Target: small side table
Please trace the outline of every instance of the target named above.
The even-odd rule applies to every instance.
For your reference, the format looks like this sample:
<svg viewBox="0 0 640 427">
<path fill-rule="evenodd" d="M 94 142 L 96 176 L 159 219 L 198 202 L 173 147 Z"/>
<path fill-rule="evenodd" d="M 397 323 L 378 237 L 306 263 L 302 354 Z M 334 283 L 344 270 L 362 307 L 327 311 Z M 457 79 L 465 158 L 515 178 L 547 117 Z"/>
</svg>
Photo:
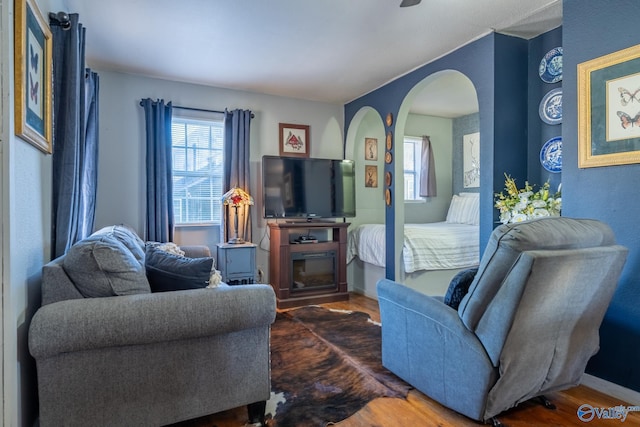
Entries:
<svg viewBox="0 0 640 427">
<path fill-rule="evenodd" d="M 217 269 L 221 271 L 222 281 L 230 285 L 251 284 L 255 283 L 255 274 L 256 244 L 250 243 L 235 244 L 221 243 L 217 245 Z"/>
</svg>

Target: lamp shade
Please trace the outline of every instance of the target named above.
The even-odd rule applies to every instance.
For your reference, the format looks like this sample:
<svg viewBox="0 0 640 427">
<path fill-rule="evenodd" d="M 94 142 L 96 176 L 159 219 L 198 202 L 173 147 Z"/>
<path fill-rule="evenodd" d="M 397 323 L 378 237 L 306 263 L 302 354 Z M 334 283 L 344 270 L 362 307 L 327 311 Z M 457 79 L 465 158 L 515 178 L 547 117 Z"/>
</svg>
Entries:
<svg viewBox="0 0 640 427">
<path fill-rule="evenodd" d="M 221 199 L 223 204 L 232 207 L 239 207 L 247 205 L 253 205 L 254 203 L 253 198 L 245 191 L 239 187 L 235 187 L 230 190 L 223 195 Z"/>
</svg>

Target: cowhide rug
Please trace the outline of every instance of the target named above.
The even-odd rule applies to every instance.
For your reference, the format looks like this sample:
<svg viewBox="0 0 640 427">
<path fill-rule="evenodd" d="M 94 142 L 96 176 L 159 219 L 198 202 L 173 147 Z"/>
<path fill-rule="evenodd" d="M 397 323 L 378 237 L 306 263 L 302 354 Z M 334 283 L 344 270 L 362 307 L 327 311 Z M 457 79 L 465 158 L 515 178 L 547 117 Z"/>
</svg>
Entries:
<svg viewBox="0 0 640 427">
<path fill-rule="evenodd" d="M 406 397 L 411 387 L 384 368 L 381 363 L 381 335 L 380 326 L 372 321 L 366 313 L 336 311 L 310 306 L 278 314 L 271 333 L 272 396 L 267 405 L 267 423 L 270 427 L 301 426 L 324 426 L 346 419 L 377 397 Z"/>
</svg>

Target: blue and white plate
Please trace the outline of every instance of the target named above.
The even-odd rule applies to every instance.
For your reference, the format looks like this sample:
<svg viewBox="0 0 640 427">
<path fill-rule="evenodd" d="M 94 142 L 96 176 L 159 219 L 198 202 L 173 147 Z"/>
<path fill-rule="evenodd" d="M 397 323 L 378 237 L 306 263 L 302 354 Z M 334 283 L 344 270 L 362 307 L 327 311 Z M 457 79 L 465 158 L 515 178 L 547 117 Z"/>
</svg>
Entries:
<svg viewBox="0 0 640 427">
<path fill-rule="evenodd" d="M 539 106 L 539 114 L 541 119 L 546 123 L 552 125 L 558 124 L 562 122 L 562 88 L 557 88 L 549 91 L 542 99 Z"/>
<path fill-rule="evenodd" d="M 543 146 L 540 152 L 540 160 L 543 167 L 548 171 L 554 173 L 558 173 L 562 171 L 562 137 L 558 136 L 548 140 Z"/>
<path fill-rule="evenodd" d="M 562 65 L 563 47 L 556 47 L 548 52 L 540 62 L 539 71 L 539 75 L 542 80 L 547 83 L 555 83 L 562 80 Z"/>
</svg>

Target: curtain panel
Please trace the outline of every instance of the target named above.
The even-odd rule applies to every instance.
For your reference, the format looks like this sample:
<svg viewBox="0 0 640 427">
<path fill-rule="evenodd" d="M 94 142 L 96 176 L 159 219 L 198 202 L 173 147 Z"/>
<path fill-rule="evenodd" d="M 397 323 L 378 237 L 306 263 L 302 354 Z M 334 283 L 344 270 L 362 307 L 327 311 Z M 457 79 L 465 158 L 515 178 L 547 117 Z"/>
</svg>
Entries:
<svg viewBox="0 0 640 427">
<path fill-rule="evenodd" d="M 97 181 L 98 147 L 98 108 L 99 78 L 96 73 L 85 67 L 85 28 L 78 22 L 79 18 L 78 14 L 70 14 L 70 27 L 64 30 L 57 19 L 50 19 L 53 42 L 53 73 L 54 77 L 53 92 L 54 103 L 53 108 L 54 120 L 52 182 L 52 257 L 56 258 L 66 253 L 73 244 L 92 233 L 94 225 Z"/>
<path fill-rule="evenodd" d="M 252 111 L 236 109 L 232 111 L 226 110 L 224 127 L 225 131 L 224 144 L 224 163 L 223 194 L 232 188 L 237 187 L 241 188 L 251 195 L 249 190 L 250 180 L 249 166 L 250 152 L 250 125 L 252 117 Z M 251 219 L 249 213 L 250 206 L 245 206 L 238 210 L 238 236 L 246 241 L 251 242 Z M 221 235 L 226 243 L 234 232 L 235 209 L 225 209 Z"/>
<path fill-rule="evenodd" d="M 172 168 L 172 139 L 171 135 L 172 107 L 171 102 L 165 104 L 164 100 L 153 101 L 148 98 L 141 101 L 145 114 L 146 146 L 146 231 L 145 235 L 147 240 L 161 242 L 172 242 L 174 231 Z"/>
<path fill-rule="evenodd" d="M 421 165 L 420 184 L 419 195 L 422 197 L 433 197 L 437 195 L 437 189 L 435 165 L 433 150 L 429 136 L 422 136 L 422 152 Z"/>
</svg>

